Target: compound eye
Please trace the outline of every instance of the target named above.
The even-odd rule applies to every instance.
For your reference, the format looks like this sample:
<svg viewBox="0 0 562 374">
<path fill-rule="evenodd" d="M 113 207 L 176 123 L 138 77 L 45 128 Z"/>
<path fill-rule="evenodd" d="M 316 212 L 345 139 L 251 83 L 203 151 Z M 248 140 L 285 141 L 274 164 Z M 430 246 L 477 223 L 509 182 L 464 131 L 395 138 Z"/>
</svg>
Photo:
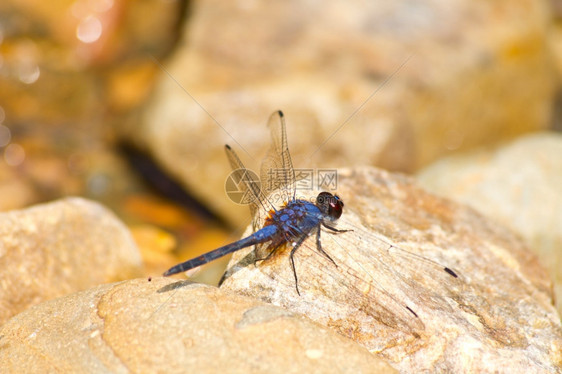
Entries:
<svg viewBox="0 0 562 374">
<path fill-rule="evenodd" d="M 337 195 L 334 195 L 331 201 L 330 206 L 330 216 L 334 219 L 338 219 L 342 215 L 344 203 L 343 202 Z"/>
<path fill-rule="evenodd" d="M 337 220 L 342 215 L 344 203 L 337 195 L 333 195 L 328 192 L 321 192 L 317 197 L 316 204 L 325 215 L 332 220 Z"/>
</svg>

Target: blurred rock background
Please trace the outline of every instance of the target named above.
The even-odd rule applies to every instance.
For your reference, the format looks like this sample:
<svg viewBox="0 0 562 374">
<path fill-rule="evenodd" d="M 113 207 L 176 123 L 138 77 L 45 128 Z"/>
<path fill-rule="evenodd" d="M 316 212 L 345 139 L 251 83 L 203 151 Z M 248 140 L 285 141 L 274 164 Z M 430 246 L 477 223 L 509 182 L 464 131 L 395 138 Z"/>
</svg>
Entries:
<svg viewBox="0 0 562 374">
<path fill-rule="evenodd" d="M 295 166 L 333 168 L 370 165 L 412 174 L 445 157 L 465 154 L 483 147 L 494 149 L 538 131 L 555 143 L 561 126 L 562 7 L 558 1 L 439 2 L 281 1 L 262 3 L 253 1 L 87 0 L 49 2 L 4 0 L 0 6 L 0 209 L 7 211 L 71 195 L 93 199 L 112 209 L 129 227 L 144 259 L 146 275 L 157 275 L 175 263 L 236 239 L 250 221 L 246 209 L 233 204 L 224 193 L 224 182 L 229 170 L 222 146 L 230 143 L 250 168 L 256 169 L 270 139 L 265 124 L 272 111 L 282 108 L 287 118 L 288 136 Z M 550 255 L 560 259 L 562 236 L 560 225 L 553 225 L 546 240 L 535 240 L 535 233 L 520 232 L 535 247 L 547 241 Z M 541 202 L 562 213 L 559 185 L 550 181 Z M 518 157 L 526 158 L 534 148 L 519 147 L 518 155 L 501 172 L 518 176 Z M 516 187 L 494 184 L 497 195 L 509 188 L 521 189 L 541 181 L 528 173 Z M 211 273 L 202 273 L 200 280 L 215 282 L 227 260 L 210 265 Z M 560 166 L 535 169 L 560 181 Z M 459 177 L 443 168 L 438 178 L 440 186 Z M 547 157 L 562 157 L 562 147 L 553 146 Z M 562 220 L 555 212 L 549 220 Z M 520 225 L 504 223 L 516 231 Z M 442 192 L 454 199 L 455 191 Z"/>
<path fill-rule="evenodd" d="M 99 201 L 112 209 L 130 228 L 143 254 L 148 274 L 158 274 L 175 260 L 170 253 L 179 245 L 202 250 L 223 243 L 227 232 L 223 226 L 176 205 L 144 183 L 143 178 L 131 165 L 120 147 L 120 132 L 126 121 L 133 121 L 147 101 L 162 70 L 153 61 L 165 60 L 178 43 L 181 27 L 186 18 L 187 3 L 180 1 L 147 1 L 79 0 L 48 3 L 37 1 L 5 1 L 0 4 L 0 139 L 2 154 L 0 161 L 0 209 L 6 211 L 71 195 L 78 195 Z"/>
</svg>

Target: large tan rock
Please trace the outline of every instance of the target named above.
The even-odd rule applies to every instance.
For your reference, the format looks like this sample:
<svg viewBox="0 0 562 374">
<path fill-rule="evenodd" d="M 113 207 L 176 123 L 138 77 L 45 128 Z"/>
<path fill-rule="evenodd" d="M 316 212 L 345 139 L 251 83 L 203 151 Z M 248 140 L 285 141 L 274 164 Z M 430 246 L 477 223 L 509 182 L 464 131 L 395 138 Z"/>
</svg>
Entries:
<svg viewBox="0 0 562 374">
<path fill-rule="evenodd" d="M 141 279 L 105 285 L 40 304 L 11 319 L 0 330 L 1 341 L 0 360 L 5 373 L 81 372 L 142 373 L 164 372 L 169 373 L 304 373 L 311 372 L 334 373 L 394 373 L 392 368 L 355 343 L 298 315 L 273 306 L 219 290 L 213 287 L 161 278 L 151 280 Z"/>
<path fill-rule="evenodd" d="M 339 171 L 337 191 L 346 204 L 337 228 L 354 231 L 335 234 L 323 229 L 321 242 L 324 250 L 333 258 L 337 267 L 317 251 L 313 236 L 294 254 L 300 295 L 296 293 L 295 282 L 288 257 L 290 248 L 282 248 L 268 260 L 253 265 L 252 248 L 235 253 L 222 288 L 272 303 L 302 314 L 351 338 L 393 363 L 395 367 L 405 372 L 554 372 L 560 369 L 562 358 L 562 329 L 559 317 L 553 305 L 552 284 L 545 270 L 521 240 L 509 231 L 467 207 L 430 194 L 414 184 L 412 179 L 372 168 L 359 168 Z M 456 278 L 445 267 L 457 273 Z"/>
<path fill-rule="evenodd" d="M 98 204 L 81 198 L 68 198 L 56 202 L 39 205 L 23 210 L 0 213 L 0 274 L 2 274 L 0 285 L 0 325 L 12 316 L 37 303 L 100 284 L 138 276 L 142 269 L 142 262 L 137 248 L 126 226 L 105 208 Z"/>
<path fill-rule="evenodd" d="M 412 3 L 408 1 L 341 1 L 306 3 L 291 1 L 272 3 L 227 2 L 209 0 L 194 2 L 184 29 L 184 44 L 169 61 L 159 61 L 163 72 L 151 106 L 146 110 L 140 126 L 136 121 L 130 135 L 151 151 L 162 165 L 178 178 L 208 206 L 237 223 L 241 217 L 224 196 L 223 186 L 229 167 L 222 150 L 223 144 L 228 143 L 237 149 L 253 169 L 268 144 L 267 118 L 274 110 L 281 109 L 286 113 L 291 148 L 297 167 L 336 167 L 369 164 L 393 170 L 412 171 L 447 153 L 501 140 L 548 125 L 556 80 L 546 41 L 549 28 L 548 2 L 543 0 L 476 2 L 472 1 Z"/>
<path fill-rule="evenodd" d="M 443 159 L 422 170 L 418 175 L 419 182 L 429 190 L 473 207 L 483 213 L 513 230 L 526 240 L 532 250 L 537 254 L 543 265 L 547 267 L 555 283 L 555 290 L 558 312 L 562 314 L 562 134 L 545 132 L 526 136 L 494 149 L 482 150 Z"/>
</svg>

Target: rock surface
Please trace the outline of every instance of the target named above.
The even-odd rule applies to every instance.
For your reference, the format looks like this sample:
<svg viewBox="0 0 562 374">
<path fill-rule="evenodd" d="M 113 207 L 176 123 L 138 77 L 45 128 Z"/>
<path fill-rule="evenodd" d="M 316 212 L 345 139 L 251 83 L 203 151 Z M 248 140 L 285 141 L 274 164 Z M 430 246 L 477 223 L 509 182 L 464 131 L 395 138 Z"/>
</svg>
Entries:
<svg viewBox="0 0 562 374">
<path fill-rule="evenodd" d="M 336 262 L 337 268 L 316 250 L 315 240 L 311 238 L 294 254 L 301 297 L 297 294 L 286 247 L 271 258 L 254 266 L 251 249 L 235 253 L 222 288 L 272 303 L 302 314 L 351 338 L 390 361 L 403 372 L 559 372 L 562 359 L 562 328 L 552 300 L 552 285 L 546 272 L 522 242 L 508 230 L 488 220 L 471 209 L 425 192 L 410 179 L 371 168 L 358 168 L 338 173 L 338 192 L 345 202 L 344 213 L 338 224 L 339 229 L 354 229 L 350 232 L 332 234 L 326 230 L 322 234 L 322 247 Z M 459 277 L 454 277 L 445 267 L 452 269 Z"/>
<path fill-rule="evenodd" d="M 36 206 L 23 210 L 0 213 L 0 273 L 2 274 L 0 304 L 0 325 L 12 316 L 35 304 L 70 293 L 89 288 L 99 284 L 139 276 L 142 269 L 142 262 L 137 248 L 127 228 L 110 212 L 99 204 L 80 198 L 69 198 L 55 202 Z"/>
<path fill-rule="evenodd" d="M 558 312 L 562 314 L 562 135 L 557 133 L 539 133 L 523 137 L 513 142 L 491 150 L 482 150 L 441 160 L 421 171 L 418 175 L 419 182 L 430 191 L 463 203 L 472 207 L 510 228 L 526 240 L 532 250 L 537 254 L 543 265 L 547 267 L 555 282 L 555 293 Z"/>
<path fill-rule="evenodd" d="M 127 372 L 204 373 L 296 373 L 311 372 L 334 373 L 394 373 L 392 368 L 355 343 L 302 317 L 279 308 L 203 285 L 155 277 L 151 282 L 141 279 L 105 285 L 40 304 L 11 319 L 0 330 L 0 359 L 5 373 L 38 372 L 102 372 L 123 373 Z"/>
<path fill-rule="evenodd" d="M 169 62 L 160 62 L 163 72 L 151 106 L 147 109 L 142 122 L 131 127 L 131 136 L 150 150 L 161 164 L 178 178 L 208 206 L 236 223 L 241 217 L 224 197 L 223 184 L 229 169 L 221 147 L 227 143 L 239 150 L 251 166 L 268 144 L 265 124 L 272 111 L 282 109 L 287 116 L 289 137 L 295 165 L 336 167 L 369 164 L 393 170 L 412 171 L 451 151 L 488 144 L 548 125 L 556 78 L 547 45 L 549 19 L 548 2 L 527 0 L 514 3 L 507 0 L 484 3 L 470 1 L 413 3 L 409 1 L 335 2 L 324 3 L 279 2 L 274 4 L 215 1 L 195 1 L 184 29 L 185 44 Z"/>
</svg>

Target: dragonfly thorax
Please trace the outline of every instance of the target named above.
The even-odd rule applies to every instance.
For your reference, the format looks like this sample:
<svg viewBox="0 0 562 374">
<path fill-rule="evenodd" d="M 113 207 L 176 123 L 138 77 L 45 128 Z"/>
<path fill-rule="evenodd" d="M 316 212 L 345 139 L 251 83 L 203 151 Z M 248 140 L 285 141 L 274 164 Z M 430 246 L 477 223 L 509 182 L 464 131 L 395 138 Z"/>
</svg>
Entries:
<svg viewBox="0 0 562 374">
<path fill-rule="evenodd" d="M 305 200 L 294 200 L 288 202 L 280 209 L 276 211 L 271 211 L 265 221 L 264 226 L 273 225 L 277 226 L 285 236 L 294 237 L 298 237 L 303 234 L 307 234 L 320 225 L 323 219 L 323 214 L 319 207 Z"/>
</svg>

